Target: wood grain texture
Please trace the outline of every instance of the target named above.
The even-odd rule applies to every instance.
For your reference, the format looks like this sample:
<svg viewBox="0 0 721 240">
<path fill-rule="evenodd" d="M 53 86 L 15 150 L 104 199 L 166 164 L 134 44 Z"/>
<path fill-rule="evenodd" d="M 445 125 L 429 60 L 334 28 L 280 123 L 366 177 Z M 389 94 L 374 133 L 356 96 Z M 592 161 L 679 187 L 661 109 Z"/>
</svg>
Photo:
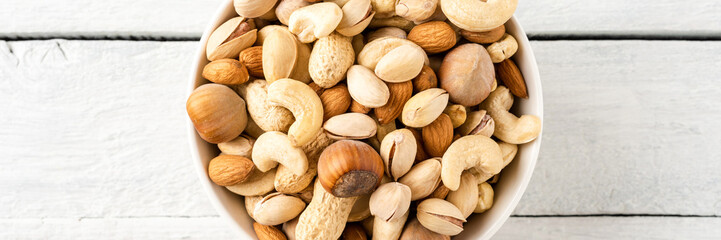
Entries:
<svg viewBox="0 0 721 240">
<path fill-rule="evenodd" d="M 198 182 L 195 170 L 191 164 L 186 132 L 185 96 L 191 56 L 197 43 L 191 42 L 64 41 L 43 41 L 0 42 L 0 108 L 2 112 L 0 121 L 0 152 L 4 154 L 0 161 L 0 217 L 98 217 L 121 216 L 199 216 L 215 214 Z"/>
<path fill-rule="evenodd" d="M 29 219 L 0 219 L 0 239 L 69 239 L 86 240 L 107 239 L 112 240 L 121 239 L 239 239 L 227 229 L 227 224 L 218 217 L 200 217 L 188 218 L 166 217 L 153 217 L 151 218 L 83 218 L 79 219 L 59 218 Z"/>
<path fill-rule="evenodd" d="M 721 225 L 721 218 L 680 218 L 658 217 L 616 217 L 544 218 L 525 218 L 511 217 L 493 238 L 495 239 L 527 239 L 542 240 L 549 239 L 627 239 L 717 239 L 721 234 L 721 229 L 716 226 Z"/>
<path fill-rule="evenodd" d="M 721 215 L 721 175 L 717 174 L 721 166 L 721 127 L 715 119 L 721 118 L 721 85 L 717 84 L 721 76 L 721 42 L 651 41 L 549 41 L 532 43 L 538 62 L 543 84 L 545 115 L 543 142 L 539 160 L 529 187 L 515 212 L 520 215 L 555 214 L 588 214 L 619 213 Z"/>
<path fill-rule="evenodd" d="M 682 35 L 705 36 L 712 35 L 716 37 L 721 37 L 721 6 L 721 2 L 712 0 L 694 1 L 654 0 L 640 0 L 636 1 L 618 0 L 592 0 L 584 1 L 562 0 L 537 0 L 535 1 L 520 1 L 516 14 L 528 34 L 537 35 L 656 35 L 667 36 Z"/>
<path fill-rule="evenodd" d="M 45 36 L 64 37 L 90 36 L 95 37 L 151 37 L 155 38 L 192 37 L 199 37 L 222 0 L 196 0 L 176 1 L 166 0 L 144 1 L 119 0 L 113 1 L 74 0 L 38 1 L 13 0 L 3 0 L 0 6 L 0 37 L 41 37 Z M 588 1 L 556 0 L 538 0 L 534 1 L 521 1 L 516 14 L 528 33 L 534 35 L 566 35 L 601 34 L 640 35 L 648 34 L 669 35 L 721 36 L 721 2 L 713 0 L 699 0 L 691 2 L 667 0 L 641 0 L 637 1 L 617 0 L 592 0 Z"/>
</svg>

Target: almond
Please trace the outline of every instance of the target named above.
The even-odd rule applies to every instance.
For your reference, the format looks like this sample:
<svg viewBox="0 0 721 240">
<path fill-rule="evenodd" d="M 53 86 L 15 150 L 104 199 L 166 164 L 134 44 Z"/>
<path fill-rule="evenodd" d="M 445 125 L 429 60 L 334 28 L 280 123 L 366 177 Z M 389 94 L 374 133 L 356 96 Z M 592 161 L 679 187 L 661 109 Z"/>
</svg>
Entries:
<svg viewBox="0 0 721 240">
<path fill-rule="evenodd" d="M 349 107 L 351 103 L 351 98 L 348 89 L 345 84 L 340 84 L 325 90 L 320 94 L 320 99 L 323 105 L 324 111 L 324 121 L 325 121 L 332 117 L 346 112 Z"/>
<path fill-rule="evenodd" d="M 433 157 L 441 157 L 453 141 L 453 126 L 452 122 L 450 118 L 447 114 L 443 113 L 438 118 L 428 125 L 422 128 L 422 138 L 424 143 L 425 149 L 428 154 Z"/>
<path fill-rule="evenodd" d="M 259 240 L 287 240 L 286 236 L 278 229 L 276 227 L 263 225 L 256 222 L 254 222 L 253 225 L 254 230 Z"/>
<path fill-rule="evenodd" d="M 440 21 L 432 21 L 415 26 L 408 35 L 408 40 L 409 40 L 417 44 L 427 52 L 431 54 L 443 52 L 453 47 L 456 43 L 456 33 L 447 23 Z"/>
<path fill-rule="evenodd" d="M 414 92 L 420 92 L 432 88 L 436 88 L 438 83 L 436 74 L 431 67 L 424 65 L 419 75 L 415 77 L 412 81 L 413 84 Z"/>
<path fill-rule="evenodd" d="M 221 155 L 211 160 L 208 167 L 208 172 L 209 176 L 213 182 L 221 186 L 231 186 L 245 181 L 249 176 L 254 167 L 253 162 L 249 159 L 241 156 L 229 155 Z"/>
<path fill-rule="evenodd" d="M 389 89 L 390 93 L 390 97 L 385 105 L 381 107 L 375 109 L 375 113 L 378 120 L 381 124 L 384 124 L 394 120 L 401 114 L 406 101 L 411 98 L 413 91 L 412 81 L 407 81 L 400 83 L 386 83 Z"/>
<path fill-rule="evenodd" d="M 412 132 L 416 140 L 417 150 L 416 152 L 415 163 L 418 163 L 422 161 L 427 160 L 429 157 L 427 153 L 425 152 L 424 148 L 421 134 L 417 129 L 411 128 L 406 128 Z"/>
<path fill-rule="evenodd" d="M 523 98 L 528 98 L 528 96 L 526 84 L 522 74 L 516 64 L 510 59 L 507 59 L 499 63 L 495 64 L 496 75 L 499 80 L 503 82 L 513 95 Z"/>
<path fill-rule="evenodd" d="M 506 32 L 504 24 L 494 29 L 484 32 L 474 32 L 461 29 L 460 32 L 461 36 L 467 40 L 473 42 L 481 44 L 490 44 L 495 42 L 499 40 L 503 37 Z"/>
<path fill-rule="evenodd" d="M 349 110 L 351 112 L 362 113 L 366 113 L 370 112 L 371 108 L 369 108 L 361 104 L 354 100 L 352 100 Z"/>
<path fill-rule="evenodd" d="M 232 59 L 220 59 L 211 62 L 204 67 L 202 74 L 203 77 L 215 83 L 226 84 L 230 85 L 246 83 L 249 79 L 248 72 L 245 66 L 240 62 L 236 60 Z"/>
<path fill-rule="evenodd" d="M 261 79 L 265 78 L 263 73 L 262 58 L 262 46 L 254 46 L 256 47 L 251 47 L 241 51 L 239 57 L 239 61 L 244 64 L 251 76 Z"/>
</svg>

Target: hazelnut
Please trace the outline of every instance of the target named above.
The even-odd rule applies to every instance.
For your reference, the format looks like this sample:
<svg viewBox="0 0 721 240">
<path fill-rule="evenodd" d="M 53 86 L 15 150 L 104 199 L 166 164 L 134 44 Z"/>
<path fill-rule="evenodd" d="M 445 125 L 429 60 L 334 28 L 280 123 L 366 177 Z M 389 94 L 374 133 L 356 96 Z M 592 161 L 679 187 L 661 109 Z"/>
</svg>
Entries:
<svg viewBox="0 0 721 240">
<path fill-rule="evenodd" d="M 360 141 L 348 140 L 341 140 L 327 147 L 322 153 L 319 159 L 318 166 L 318 177 L 325 190 L 335 196 L 342 198 L 358 196 L 372 192 L 379 184 L 384 171 L 384 165 L 382 160 L 378 153 L 369 145 Z"/>
</svg>

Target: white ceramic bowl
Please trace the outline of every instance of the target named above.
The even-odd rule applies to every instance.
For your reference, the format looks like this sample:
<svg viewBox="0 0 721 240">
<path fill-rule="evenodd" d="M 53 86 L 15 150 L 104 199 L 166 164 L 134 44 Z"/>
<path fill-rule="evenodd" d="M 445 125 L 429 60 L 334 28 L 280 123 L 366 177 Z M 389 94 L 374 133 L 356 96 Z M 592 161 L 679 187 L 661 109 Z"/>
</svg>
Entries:
<svg viewBox="0 0 721 240">
<path fill-rule="evenodd" d="M 522 196 L 531 178 L 538 155 L 541 142 L 541 135 L 535 141 L 519 146 L 518 154 L 513 162 L 503 170 L 502 178 L 495 186 L 495 196 L 493 208 L 482 214 L 474 214 L 464 226 L 465 232 L 453 239 L 490 239 L 500 228 L 510 215 Z M 192 159 L 197 171 L 201 184 L 205 188 L 212 203 L 222 218 L 226 219 L 229 224 L 229 230 L 237 232 L 238 236 L 245 238 L 254 239 L 255 235 L 252 226 L 252 220 L 246 213 L 242 197 L 230 192 L 223 187 L 213 184 L 206 173 L 209 161 L 220 153 L 215 144 L 208 143 L 201 139 L 193 127 L 192 122 L 188 121 L 188 130 Z M 517 114 L 530 114 L 538 116 L 543 120 L 543 112 L 542 89 L 536 61 L 525 33 L 514 16 L 506 25 L 507 32 L 514 36 L 518 40 L 519 49 L 513 58 L 524 75 L 528 89 L 529 99 L 516 99 L 512 110 Z M 210 33 L 225 21 L 237 15 L 235 11 L 231 0 L 227 0 L 219 9 L 203 35 L 197 50 L 189 83 L 188 96 L 197 87 L 208 82 L 201 77 L 202 68 L 209 62 L 206 58 L 205 47 Z"/>
</svg>

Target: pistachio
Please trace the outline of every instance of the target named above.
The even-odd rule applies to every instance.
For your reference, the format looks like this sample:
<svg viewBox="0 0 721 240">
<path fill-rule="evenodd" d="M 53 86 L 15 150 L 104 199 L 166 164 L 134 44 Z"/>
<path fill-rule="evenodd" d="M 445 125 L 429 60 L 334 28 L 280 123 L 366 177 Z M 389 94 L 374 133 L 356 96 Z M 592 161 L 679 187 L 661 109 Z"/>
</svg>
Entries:
<svg viewBox="0 0 721 240">
<path fill-rule="evenodd" d="M 331 34 L 342 20 L 343 12 L 337 4 L 331 3 L 317 3 L 297 9 L 291 15 L 289 19 L 289 29 L 292 33 L 296 34 L 299 40 L 304 43 L 309 43 L 314 41 L 319 38 L 327 36 Z"/>
<path fill-rule="evenodd" d="M 407 186 L 401 183 L 395 182 L 391 182 L 382 185 L 371 195 L 369 204 L 370 210 L 372 215 L 381 220 L 386 222 L 399 219 L 405 215 L 409 208 L 411 200 L 411 189 Z"/>
<path fill-rule="evenodd" d="M 438 88 L 431 88 L 415 95 L 408 100 L 404 106 L 402 113 L 402 122 L 406 125 L 411 127 L 420 128 L 426 126 L 435 120 L 443 112 L 448 102 L 449 95 L 445 90 Z"/>
<path fill-rule="evenodd" d="M 373 0 L 371 1 L 372 5 L 373 9 L 374 9 L 378 12 L 377 17 L 378 18 L 387 18 L 391 17 L 396 14 L 395 13 L 395 4 L 396 0 Z"/>
<path fill-rule="evenodd" d="M 411 168 L 409 172 L 399 179 L 399 182 L 408 186 L 411 190 L 411 200 L 413 201 L 427 197 L 434 191 L 436 186 L 440 183 L 441 165 L 439 159 L 428 159 L 417 164 Z"/>
<path fill-rule="evenodd" d="M 478 203 L 473 212 L 476 213 L 480 213 L 484 212 L 492 207 L 494 199 L 494 191 L 492 187 L 489 183 L 484 182 L 478 185 Z"/>
<path fill-rule="evenodd" d="M 291 14 L 296 10 L 303 7 L 310 5 L 310 3 L 304 0 L 281 0 L 275 10 L 275 13 L 278 19 L 282 24 L 287 25 L 289 24 L 288 20 L 289 20 Z"/>
<path fill-rule="evenodd" d="M 443 112 L 449 116 L 451 120 L 453 127 L 453 128 L 457 128 L 461 126 L 466 120 L 467 118 L 466 109 L 467 108 L 462 105 L 458 104 L 453 104 L 455 105 L 451 105 L 447 106 Z"/>
<path fill-rule="evenodd" d="M 459 188 L 455 191 L 451 191 L 448 195 L 446 199 L 449 202 L 453 203 L 461 212 L 465 218 L 471 215 L 476 207 L 478 202 L 478 183 L 475 177 L 470 173 L 466 172 L 461 175 L 461 182 Z"/>
<path fill-rule="evenodd" d="M 237 13 L 241 16 L 249 18 L 254 18 L 262 16 L 268 12 L 272 10 L 278 0 L 265 0 L 261 1 L 253 0 L 234 0 L 234 6 Z"/>
<path fill-rule="evenodd" d="M 242 50 L 251 46 L 256 41 L 257 33 L 254 22 L 243 17 L 236 17 L 227 21 L 220 26 L 210 35 L 206 48 L 206 52 L 207 58 L 211 61 L 226 58 L 237 58 Z"/>
<path fill-rule="evenodd" d="M 385 163 L 386 169 L 386 173 L 395 180 L 397 180 L 409 171 L 414 163 L 417 147 L 415 138 L 412 132 L 407 129 L 398 129 L 388 134 L 381 143 L 380 150 L 381 156 Z"/>
<path fill-rule="evenodd" d="M 409 220 L 404 229 L 401 236 L 400 235 L 400 240 L 450 240 L 450 236 L 444 235 L 439 234 L 431 231 L 421 225 L 417 218 L 412 218 L 414 219 Z"/>
<path fill-rule="evenodd" d="M 387 54 L 396 48 L 402 46 L 407 45 L 416 48 L 420 51 L 423 51 L 421 47 L 412 42 L 408 40 L 394 37 L 384 37 L 367 43 L 358 55 L 357 60 L 359 64 L 364 66 L 372 70 L 374 70 L 382 58 Z M 426 54 L 422 54 L 424 61 L 424 65 L 428 65 L 430 62 Z"/>
<path fill-rule="evenodd" d="M 246 211 L 251 218 L 254 218 L 254 214 L 253 214 L 256 204 L 262 200 L 263 198 L 263 196 L 247 196 L 245 197 L 244 198 L 244 203 L 246 210 Z"/>
<path fill-rule="evenodd" d="M 400 236 L 410 211 L 406 211 L 401 217 L 393 220 L 388 221 L 384 221 L 378 217 L 374 220 L 373 233 L 372 235 L 374 239 L 398 239 Z"/>
<path fill-rule="evenodd" d="M 489 137 L 494 133 L 495 123 L 491 116 L 487 114 L 485 110 L 481 110 L 479 111 L 475 111 L 468 114 L 466 122 L 458 128 L 458 133 L 464 136 L 467 135 L 481 135 Z"/>
<path fill-rule="evenodd" d="M 417 76 L 421 71 L 424 65 L 425 52 L 413 46 L 407 45 L 402 45 L 390 51 L 381 58 L 376 66 L 375 71 L 377 76 L 387 82 L 398 83 L 410 80 Z"/>
<path fill-rule="evenodd" d="M 273 193 L 266 196 L 257 203 L 253 211 L 254 219 L 259 223 L 265 225 L 278 225 L 291 220 L 296 217 L 302 212 L 306 205 L 300 198 L 280 193 Z"/>
<path fill-rule="evenodd" d="M 339 140 L 348 139 L 365 139 L 376 135 L 377 128 L 375 120 L 367 115 L 360 113 L 346 113 L 332 117 L 324 123 L 323 127 L 331 139 Z"/>
<path fill-rule="evenodd" d="M 360 65 L 354 65 L 348 69 L 348 73 L 347 82 L 350 94 L 353 99 L 364 106 L 373 108 L 382 106 L 386 104 L 390 96 L 390 92 L 386 84 L 382 81 L 369 69 Z"/>
<path fill-rule="evenodd" d="M 352 37 L 362 32 L 369 24 L 372 19 L 375 15 L 375 11 L 372 9 L 370 0 L 349 0 L 343 7 L 342 5 L 343 16 L 341 21 L 338 25 L 336 31 L 341 34 L 350 37 Z"/>
<path fill-rule="evenodd" d="M 281 29 L 277 29 L 270 32 L 263 42 L 264 48 L 262 52 L 262 65 L 266 81 L 270 84 L 279 79 L 287 78 L 291 76 L 298 60 L 298 43 L 294 36 L 289 32 Z"/>
<path fill-rule="evenodd" d="M 417 217 L 420 223 L 426 228 L 434 232 L 444 235 L 449 235 L 453 236 L 458 234 L 463 231 L 463 224 L 466 220 L 458 208 L 451 203 L 441 199 L 432 198 L 422 201 L 417 208 Z"/>
</svg>

